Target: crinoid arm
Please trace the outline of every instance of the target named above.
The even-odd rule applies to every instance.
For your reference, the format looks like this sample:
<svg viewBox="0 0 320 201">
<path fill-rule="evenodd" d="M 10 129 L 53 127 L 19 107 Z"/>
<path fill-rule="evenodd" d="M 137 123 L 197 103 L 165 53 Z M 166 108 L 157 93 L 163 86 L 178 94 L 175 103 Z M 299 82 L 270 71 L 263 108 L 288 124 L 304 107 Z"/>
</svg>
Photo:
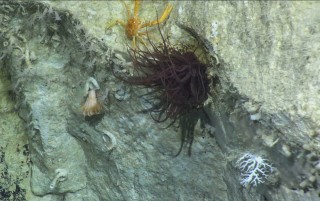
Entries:
<svg viewBox="0 0 320 201">
<path fill-rule="evenodd" d="M 149 25 L 149 27 L 152 26 L 159 24 L 165 21 L 169 16 L 173 8 L 174 7 L 170 4 L 168 4 L 162 15 L 159 19 L 151 21 L 152 22 L 149 22 L 142 24 L 140 28 L 148 27 Z"/>
<path fill-rule="evenodd" d="M 118 19 L 116 20 L 111 21 L 113 22 L 107 22 L 105 26 L 105 32 L 110 29 L 114 26 L 116 25 L 120 25 L 124 27 L 126 27 L 127 23 L 125 21 Z M 131 13 L 129 7 L 126 3 L 122 1 L 122 2 L 124 5 L 126 9 L 127 14 L 127 18 L 128 20 L 131 16 Z"/>
<path fill-rule="evenodd" d="M 109 23 L 106 23 L 105 30 L 105 32 L 110 29 L 114 26 L 116 25 L 120 25 L 124 27 L 126 26 L 126 22 L 125 22 L 122 20 L 121 20 L 117 19 L 119 20 L 115 20 Z"/>
<path fill-rule="evenodd" d="M 135 0 L 134 3 L 134 16 L 132 17 L 137 18 L 138 18 L 139 11 L 141 4 L 140 0 Z"/>
<path fill-rule="evenodd" d="M 129 7 L 123 0 L 122 2 L 125 7 L 127 14 L 127 19 L 131 18 L 131 12 Z"/>
</svg>

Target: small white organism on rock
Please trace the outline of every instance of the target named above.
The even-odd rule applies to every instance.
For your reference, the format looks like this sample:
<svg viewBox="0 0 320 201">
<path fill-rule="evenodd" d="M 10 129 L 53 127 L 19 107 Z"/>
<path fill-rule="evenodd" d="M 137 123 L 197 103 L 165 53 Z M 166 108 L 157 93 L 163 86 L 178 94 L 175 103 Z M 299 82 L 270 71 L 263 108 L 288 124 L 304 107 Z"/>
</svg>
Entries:
<svg viewBox="0 0 320 201">
<path fill-rule="evenodd" d="M 106 144 L 107 150 L 109 151 L 115 148 L 116 148 L 117 143 L 116 138 L 112 133 L 106 130 L 103 130 L 104 135 L 102 137 L 103 140 Z M 111 141 L 110 144 L 112 145 L 107 145 L 108 140 L 107 140 L 105 136 L 106 136 L 111 139 L 109 140 Z"/>
<path fill-rule="evenodd" d="M 266 179 L 274 170 L 274 169 L 267 159 L 263 159 L 262 157 L 249 153 L 245 153 L 242 157 L 238 159 L 236 163 L 236 167 L 240 170 L 241 175 L 240 182 L 241 185 L 247 187 L 245 186 L 251 185 L 256 186 L 261 183 L 264 183 Z"/>
<path fill-rule="evenodd" d="M 56 175 L 53 180 L 52 180 L 50 185 L 50 189 L 54 189 L 59 182 L 62 182 L 66 180 L 67 179 L 68 171 L 64 169 L 56 169 L 55 171 Z"/>
<path fill-rule="evenodd" d="M 209 37 L 213 38 L 217 37 L 218 33 L 218 23 L 214 21 L 213 23 L 212 21 L 211 28 L 211 36 Z"/>
</svg>

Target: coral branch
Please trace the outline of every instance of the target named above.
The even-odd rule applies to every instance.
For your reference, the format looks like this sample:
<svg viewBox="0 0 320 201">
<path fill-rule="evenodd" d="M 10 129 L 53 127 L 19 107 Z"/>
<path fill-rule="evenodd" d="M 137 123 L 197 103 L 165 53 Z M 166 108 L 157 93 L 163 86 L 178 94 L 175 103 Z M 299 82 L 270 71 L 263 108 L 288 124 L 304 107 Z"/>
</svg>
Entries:
<svg viewBox="0 0 320 201">
<path fill-rule="evenodd" d="M 236 163 L 236 167 L 240 170 L 241 176 L 240 183 L 242 186 L 246 186 L 251 185 L 256 186 L 261 183 L 265 183 L 264 182 L 269 175 L 269 174 L 273 172 L 274 170 L 272 166 L 268 161 L 268 160 L 262 158 L 262 157 L 254 155 L 250 153 L 245 153 Z"/>
</svg>

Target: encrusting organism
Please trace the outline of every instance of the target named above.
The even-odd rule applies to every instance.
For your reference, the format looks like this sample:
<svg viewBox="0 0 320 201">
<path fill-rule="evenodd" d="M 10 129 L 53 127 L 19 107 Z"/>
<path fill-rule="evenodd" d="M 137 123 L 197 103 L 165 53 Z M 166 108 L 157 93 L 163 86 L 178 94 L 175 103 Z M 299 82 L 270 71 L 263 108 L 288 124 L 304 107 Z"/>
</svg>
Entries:
<svg viewBox="0 0 320 201">
<path fill-rule="evenodd" d="M 191 153 L 191 146 L 193 139 L 194 129 L 199 119 L 206 115 L 200 115 L 199 110 L 203 111 L 204 103 L 207 99 L 209 95 L 210 89 L 209 85 L 218 83 L 218 77 L 210 79 L 206 73 L 208 65 L 199 60 L 195 53 L 196 49 L 190 51 L 188 47 L 178 48 L 171 45 L 168 40 L 164 38 L 158 26 L 162 40 L 162 44 L 158 46 L 148 39 L 150 46 L 145 46 L 145 49 L 137 48 L 132 48 L 128 51 L 131 56 L 135 70 L 137 71 L 136 75 L 124 78 L 117 75 L 115 76 L 128 83 L 149 88 L 149 92 L 143 96 L 150 102 L 153 102 L 153 106 L 148 110 L 153 118 L 156 122 L 163 122 L 170 119 L 169 127 L 178 119 L 182 133 L 181 146 L 178 155 L 181 151 L 182 147 L 186 141 L 189 145 L 189 156 Z"/>
<path fill-rule="evenodd" d="M 97 82 L 94 78 L 90 77 L 87 81 L 85 87 L 85 94 L 87 97 L 87 98 L 84 104 L 81 108 L 82 108 L 83 114 L 85 116 L 90 116 L 94 115 L 99 114 L 102 112 L 103 108 L 101 104 L 97 99 L 96 92 L 96 90 L 99 90 L 100 88 Z"/>
<path fill-rule="evenodd" d="M 138 39 L 143 43 L 144 43 L 142 38 L 141 37 L 142 35 L 146 35 L 147 33 L 146 31 L 142 32 L 140 30 L 144 28 L 154 26 L 159 24 L 163 22 L 167 19 L 171 12 L 173 8 L 173 6 L 169 4 L 166 7 L 162 15 L 159 19 L 144 23 L 141 20 L 138 16 L 140 7 L 141 7 L 141 1 L 139 0 L 135 0 L 134 3 L 134 9 L 133 14 L 132 16 L 129 8 L 128 5 L 124 3 L 126 8 L 127 14 L 127 22 L 126 22 L 122 20 L 117 20 L 106 27 L 106 30 L 117 24 L 119 24 L 125 28 L 125 32 L 127 37 L 133 42 L 133 47 L 137 46 L 136 45 L 136 39 Z"/>
</svg>

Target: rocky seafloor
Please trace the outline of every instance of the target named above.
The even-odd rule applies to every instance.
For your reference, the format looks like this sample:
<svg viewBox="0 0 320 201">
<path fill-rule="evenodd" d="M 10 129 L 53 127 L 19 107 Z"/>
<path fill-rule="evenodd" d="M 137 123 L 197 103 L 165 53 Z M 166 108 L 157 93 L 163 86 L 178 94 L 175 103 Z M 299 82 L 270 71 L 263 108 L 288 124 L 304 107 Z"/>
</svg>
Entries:
<svg viewBox="0 0 320 201">
<path fill-rule="evenodd" d="M 173 200 L 188 201 L 200 200 L 221 201 L 314 201 L 320 199 L 320 157 L 319 153 L 320 131 L 319 93 L 320 63 L 320 6 L 319 2 L 297 1 L 238 1 L 142 1 L 138 17 L 145 21 L 155 20 L 169 2 L 173 7 L 170 17 L 160 27 L 165 36 L 170 38 L 172 44 L 199 44 L 204 49 L 203 56 L 219 60 L 219 65 L 211 65 L 207 73 L 218 75 L 220 82 L 218 86 L 213 88 L 204 108 L 210 120 L 204 124 L 200 122 L 195 126 L 191 157 L 186 146 L 176 158 L 181 142 L 180 129 L 175 126 L 166 128 L 166 124 L 157 123 L 146 113 L 139 112 L 145 103 L 141 96 L 141 89 L 117 79 L 113 74 L 113 68 L 128 76 L 133 68 L 126 48 L 131 45 L 122 26 L 115 26 L 106 31 L 106 26 L 118 19 L 127 21 L 127 8 L 132 11 L 134 2 L 127 2 L 127 7 L 119 1 L 0 1 L 0 200 L 9 201 L 118 201 L 128 200 L 155 201 Z M 86 82 L 92 76 L 99 84 L 104 113 L 90 118 L 84 117 L 81 110 Z M 151 37 L 157 37 L 157 28 L 150 28 Z"/>
</svg>

